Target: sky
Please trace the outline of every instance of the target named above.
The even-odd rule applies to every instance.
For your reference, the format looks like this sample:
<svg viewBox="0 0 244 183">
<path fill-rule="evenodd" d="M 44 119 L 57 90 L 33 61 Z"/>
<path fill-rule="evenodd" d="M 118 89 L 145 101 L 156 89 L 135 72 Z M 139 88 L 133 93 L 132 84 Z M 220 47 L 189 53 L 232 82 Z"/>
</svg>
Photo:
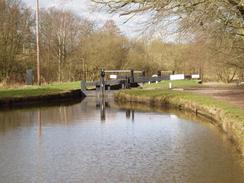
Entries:
<svg viewBox="0 0 244 183">
<path fill-rule="evenodd" d="M 177 28 L 177 22 L 169 25 L 166 20 L 166 26 L 163 28 L 153 28 L 151 32 L 146 29 L 147 25 L 148 27 L 147 21 L 150 14 L 138 14 L 132 18 L 127 21 L 129 17 L 123 16 L 119 16 L 119 14 L 110 14 L 104 10 L 94 9 L 94 3 L 89 0 L 39 0 L 40 4 L 40 8 L 48 8 L 53 7 L 62 9 L 66 9 L 70 10 L 78 15 L 89 19 L 96 22 L 98 26 L 102 26 L 107 20 L 114 20 L 116 24 L 120 29 L 121 33 L 130 38 L 139 38 L 143 36 L 151 39 L 155 37 L 161 38 L 160 39 L 165 42 L 179 42 L 178 38 L 177 33 L 174 33 Z M 25 4 L 33 9 L 35 9 L 36 0 L 22 0 Z M 171 18 L 170 22 L 175 19 Z"/>
<path fill-rule="evenodd" d="M 45 8 L 54 7 L 64 9 L 68 9 L 83 17 L 93 20 L 100 26 L 104 24 L 107 20 L 114 20 L 117 25 L 120 29 L 122 33 L 123 34 L 129 37 L 137 37 L 141 35 L 142 35 L 143 29 L 145 24 L 144 24 L 146 19 L 146 15 L 139 15 L 134 17 L 127 22 L 125 24 L 125 21 L 129 18 L 121 16 L 122 17 L 117 14 L 113 15 L 101 10 L 94 10 L 94 8 L 93 3 L 89 0 L 39 0 L 40 4 L 40 8 Z M 35 6 L 36 0 L 22 0 L 25 4 L 33 9 L 35 8 Z"/>
</svg>

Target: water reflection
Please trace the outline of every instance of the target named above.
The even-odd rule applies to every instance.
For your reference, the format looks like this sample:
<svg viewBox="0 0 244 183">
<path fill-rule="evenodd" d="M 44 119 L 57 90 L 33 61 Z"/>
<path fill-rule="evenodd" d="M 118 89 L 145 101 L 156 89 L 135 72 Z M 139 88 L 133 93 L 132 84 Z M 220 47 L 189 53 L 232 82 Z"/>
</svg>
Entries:
<svg viewBox="0 0 244 183">
<path fill-rule="evenodd" d="M 38 128 L 38 132 L 40 132 L 38 134 L 40 138 L 42 134 L 42 122 L 41 115 L 41 111 L 42 110 L 38 109 L 37 114 L 38 119 L 37 117 Z"/>
<path fill-rule="evenodd" d="M 244 177 L 242 160 L 229 141 L 211 124 L 199 121 L 194 115 L 167 110 L 155 109 L 146 106 L 126 104 L 115 104 L 109 100 L 101 102 L 102 106 L 96 107 L 96 98 L 89 98 L 76 105 L 13 110 L 13 111 L 0 111 L 0 182 L 8 183 L 23 182 L 92 182 L 172 182 L 203 183 L 207 182 L 236 183 L 243 183 Z"/>
<path fill-rule="evenodd" d="M 79 117 L 77 114 L 83 113 L 81 114 L 91 115 L 89 116 L 93 115 L 90 113 L 88 109 L 87 112 L 83 111 L 83 106 L 81 109 L 80 102 L 79 104 L 72 106 L 47 107 L 28 109 L 18 109 L 7 111 L 0 111 L 0 133 L 4 133 L 9 131 L 9 130 L 31 126 L 36 123 L 37 128 L 38 127 L 44 125 L 68 125 L 68 123 L 74 123 L 77 119 L 78 121 Z M 41 132 L 41 127 L 40 129 L 40 134 Z"/>
<path fill-rule="evenodd" d="M 132 122 L 134 122 L 135 115 L 135 111 L 133 109 L 131 110 L 132 109 L 127 109 L 126 112 L 126 117 L 127 119 L 131 119 Z"/>
<path fill-rule="evenodd" d="M 107 102 L 105 97 L 100 97 L 102 98 L 97 99 L 98 101 L 96 106 L 100 108 L 100 116 L 101 122 L 105 122 L 106 120 L 106 108 L 109 107 L 108 100 Z"/>
<path fill-rule="evenodd" d="M 112 100 L 111 102 L 111 98 L 109 99 L 106 97 L 100 97 L 95 100 L 97 100 L 96 103 L 96 107 L 100 109 L 100 118 L 101 122 L 105 122 L 106 120 L 106 108 L 110 108 L 110 102 L 114 103 L 113 102 Z M 127 119 L 131 119 L 132 122 L 134 122 L 135 115 L 135 111 L 132 109 L 128 108 L 127 110 L 126 108 L 125 115 Z"/>
<path fill-rule="evenodd" d="M 2 111 L 0 111 L 0 121 L 1 123 L 0 132 L 6 132 L 9 130 L 31 126 L 35 123 L 38 128 L 38 133 L 42 134 L 42 130 L 41 126 L 45 125 L 56 126 L 63 126 L 63 125 L 67 126 L 72 125 L 80 120 L 80 118 L 84 118 L 89 120 L 98 117 L 99 113 L 100 122 L 106 122 L 106 115 L 109 115 L 109 121 L 111 121 L 115 115 L 114 111 L 106 111 L 106 109 L 111 108 L 110 101 L 107 101 L 107 99 L 101 100 L 98 104 L 95 98 L 90 98 L 89 100 L 85 100 L 81 103 L 73 105 L 68 105 L 52 107 L 29 108 L 25 109 L 17 109 Z"/>
</svg>

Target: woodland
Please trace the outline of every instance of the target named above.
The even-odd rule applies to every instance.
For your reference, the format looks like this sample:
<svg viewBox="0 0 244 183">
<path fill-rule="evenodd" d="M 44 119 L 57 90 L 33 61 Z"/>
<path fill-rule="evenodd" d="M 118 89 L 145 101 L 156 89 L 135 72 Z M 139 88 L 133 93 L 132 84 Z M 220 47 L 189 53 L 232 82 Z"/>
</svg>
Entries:
<svg viewBox="0 0 244 183">
<path fill-rule="evenodd" d="M 127 0 L 103 0 L 95 2 L 98 6 L 111 13 L 117 13 L 129 19 L 138 14 L 148 16 L 145 29 L 158 34 L 142 35 L 136 38 L 128 36 L 121 32 L 119 28 L 113 20 L 107 20 L 103 25 L 99 25 L 95 22 L 80 16 L 71 11 L 54 8 L 40 9 L 40 60 L 41 83 L 76 81 L 81 80 L 96 80 L 100 69 L 126 69 L 143 70 L 148 75 L 154 74 L 158 71 L 172 71 L 186 74 L 199 73 L 204 81 L 220 81 L 228 83 L 237 80 L 243 80 L 244 76 L 244 1 L 239 0 Z M 0 0 L 0 83 L 5 84 L 25 83 L 26 70 L 31 69 L 36 73 L 35 11 L 26 6 L 21 0 Z M 178 40 L 174 41 L 166 41 L 160 36 L 165 28 L 165 22 L 172 22 L 177 25 Z"/>
</svg>

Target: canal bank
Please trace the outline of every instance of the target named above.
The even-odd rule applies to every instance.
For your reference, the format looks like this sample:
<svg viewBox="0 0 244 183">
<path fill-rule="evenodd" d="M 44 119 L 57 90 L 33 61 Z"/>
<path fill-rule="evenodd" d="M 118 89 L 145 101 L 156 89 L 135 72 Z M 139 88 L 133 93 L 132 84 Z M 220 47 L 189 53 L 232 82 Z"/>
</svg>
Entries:
<svg viewBox="0 0 244 183">
<path fill-rule="evenodd" d="M 46 85 L 38 86 L 31 86 L 11 88 L 6 88 L 0 89 L 0 108 L 22 107 L 29 106 L 37 105 L 41 105 L 58 104 L 64 102 L 81 101 L 85 96 L 85 94 L 80 90 L 80 86 L 79 82 L 70 82 L 68 83 L 55 83 Z"/>
<path fill-rule="evenodd" d="M 176 108 L 180 110 L 184 110 L 196 113 L 196 115 L 203 116 L 207 118 L 215 125 L 219 127 L 223 132 L 227 134 L 228 138 L 233 142 L 244 158 L 244 114 L 243 110 L 230 104 L 226 102 L 211 98 L 211 97 L 179 91 L 165 90 L 155 89 L 157 90 L 135 89 L 133 90 L 125 90 L 121 91 L 115 95 L 115 100 L 119 102 L 125 102 L 140 103 L 153 106 L 163 107 L 167 106 L 168 107 Z"/>
<path fill-rule="evenodd" d="M 33 96 L 17 97 L 12 97 L 0 99 L 0 108 L 22 107 L 28 106 L 39 105 L 45 105 L 56 104 L 60 103 L 65 102 L 77 101 L 78 102 L 85 98 L 85 94 L 83 93 L 79 90 L 71 90 L 69 91 L 65 91 L 57 93 L 50 94 L 37 96 Z"/>
</svg>

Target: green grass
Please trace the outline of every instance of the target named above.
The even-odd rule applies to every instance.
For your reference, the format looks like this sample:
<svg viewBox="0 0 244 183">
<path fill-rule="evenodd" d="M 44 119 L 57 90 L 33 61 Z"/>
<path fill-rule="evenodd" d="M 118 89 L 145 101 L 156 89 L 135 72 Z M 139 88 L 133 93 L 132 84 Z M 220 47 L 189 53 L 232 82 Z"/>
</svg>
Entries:
<svg viewBox="0 0 244 183">
<path fill-rule="evenodd" d="M 36 96 L 47 95 L 52 94 L 59 93 L 71 90 L 80 89 L 80 83 L 79 81 L 77 82 L 58 83 L 54 83 L 40 86 L 27 86 L 11 88 L 0 88 L 0 99 L 2 98 L 19 97 Z"/>
<path fill-rule="evenodd" d="M 174 89 L 175 88 L 181 88 L 198 87 L 202 87 L 200 86 L 202 85 L 198 84 L 198 80 L 178 80 L 174 81 L 162 81 L 156 84 L 156 83 L 151 84 L 147 84 L 143 86 L 143 89 L 138 89 L 122 91 L 130 95 L 150 97 L 161 97 L 164 99 L 168 99 L 172 104 L 182 103 L 186 102 L 193 103 L 203 106 L 206 108 L 214 108 L 223 110 L 226 114 L 237 117 L 241 117 L 241 120 L 244 121 L 244 111 L 238 107 L 234 106 L 231 104 L 225 101 L 215 99 L 209 96 L 194 93 L 178 91 L 170 90 L 169 87 L 169 82 L 171 82 Z"/>
<path fill-rule="evenodd" d="M 231 114 L 237 116 L 242 116 L 243 120 L 244 118 L 244 111 L 238 107 L 234 106 L 231 104 L 225 101 L 215 99 L 209 96 L 202 95 L 193 93 L 178 91 L 169 90 L 163 89 L 153 89 L 149 90 L 139 89 L 134 89 L 130 90 L 125 90 L 121 92 L 127 94 L 134 96 L 149 97 L 161 97 L 164 99 L 168 99 L 172 102 L 176 104 L 178 103 L 182 103 L 186 101 L 199 104 L 203 106 L 216 108 L 220 108 Z"/>
<path fill-rule="evenodd" d="M 173 88 L 183 88 L 196 87 L 201 85 L 197 83 L 200 81 L 196 80 L 176 80 L 174 81 L 162 81 L 158 83 L 146 84 L 142 87 L 145 89 L 168 89 L 169 87 L 169 83 L 171 83 Z"/>
</svg>

